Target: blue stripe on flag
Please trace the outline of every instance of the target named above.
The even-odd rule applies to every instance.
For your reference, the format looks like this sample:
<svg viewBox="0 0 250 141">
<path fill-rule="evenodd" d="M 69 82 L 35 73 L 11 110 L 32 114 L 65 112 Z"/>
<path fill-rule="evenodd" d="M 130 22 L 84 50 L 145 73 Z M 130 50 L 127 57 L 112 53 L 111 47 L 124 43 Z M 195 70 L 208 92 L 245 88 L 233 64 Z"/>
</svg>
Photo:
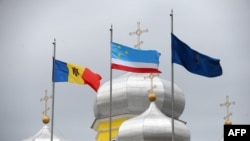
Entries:
<svg viewBox="0 0 250 141">
<path fill-rule="evenodd" d="M 55 64 L 53 65 L 55 65 L 55 69 L 54 76 L 55 76 L 54 78 L 54 82 L 67 82 L 68 80 L 68 75 L 69 71 L 68 70 L 67 63 L 57 60 L 55 60 Z"/>
<path fill-rule="evenodd" d="M 111 44 L 112 50 L 112 58 L 114 58 L 130 62 L 137 62 L 152 63 L 159 64 L 159 58 L 161 54 L 158 52 L 154 50 L 144 50 L 131 48 L 123 45 L 112 42 Z"/>
</svg>

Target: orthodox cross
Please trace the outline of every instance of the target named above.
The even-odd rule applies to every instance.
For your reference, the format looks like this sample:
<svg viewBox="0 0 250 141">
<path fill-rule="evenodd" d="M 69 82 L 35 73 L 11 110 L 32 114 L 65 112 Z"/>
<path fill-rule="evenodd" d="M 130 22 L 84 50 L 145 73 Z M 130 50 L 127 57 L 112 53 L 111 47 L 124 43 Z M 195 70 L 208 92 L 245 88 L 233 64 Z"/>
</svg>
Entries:
<svg viewBox="0 0 250 141">
<path fill-rule="evenodd" d="M 148 90 L 149 94 L 152 93 L 153 93 L 154 88 L 156 88 L 156 85 L 153 85 L 153 80 L 155 76 L 158 76 L 156 75 L 155 75 L 151 73 L 150 72 L 149 76 L 144 77 L 145 79 L 148 78 L 150 79 L 150 90 Z"/>
<path fill-rule="evenodd" d="M 43 100 L 45 103 L 45 110 L 43 112 L 44 115 L 47 115 L 47 111 L 49 110 L 49 106 L 48 108 L 47 103 L 48 99 L 52 98 L 52 96 L 47 96 L 47 90 L 45 90 L 45 96 L 39 100 L 42 102 Z"/>
<path fill-rule="evenodd" d="M 224 118 L 224 119 L 229 120 L 229 118 L 232 114 L 233 113 L 229 112 L 229 106 L 235 104 L 235 102 L 229 102 L 229 96 L 226 96 L 226 102 L 222 104 L 219 105 L 222 106 L 226 106 L 226 112 L 227 112 L 225 117 Z"/>
<path fill-rule="evenodd" d="M 137 37 L 137 45 L 136 43 L 135 48 L 140 48 L 140 45 L 144 42 L 140 40 L 140 35 L 145 32 L 148 32 L 148 29 L 141 30 L 140 27 L 140 22 L 137 22 L 137 30 L 134 32 L 129 32 L 129 35 L 135 35 L 136 33 Z"/>
</svg>

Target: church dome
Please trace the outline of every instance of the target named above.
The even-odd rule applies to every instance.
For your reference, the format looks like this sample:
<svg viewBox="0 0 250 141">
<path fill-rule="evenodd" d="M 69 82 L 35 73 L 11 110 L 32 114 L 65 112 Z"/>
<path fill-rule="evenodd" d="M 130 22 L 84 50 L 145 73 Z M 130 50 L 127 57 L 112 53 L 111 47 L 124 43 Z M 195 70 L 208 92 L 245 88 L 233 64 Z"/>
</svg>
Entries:
<svg viewBox="0 0 250 141">
<path fill-rule="evenodd" d="M 39 131 L 33 136 L 27 139 L 23 140 L 24 141 L 50 141 L 51 139 L 51 132 L 49 127 L 46 123 L 40 131 Z M 64 139 L 60 138 L 56 135 L 54 133 L 53 137 L 53 141 L 65 141 Z"/>
<path fill-rule="evenodd" d="M 125 114 L 139 115 L 146 110 L 150 103 L 147 98 L 148 91 L 151 87 L 151 80 L 148 73 L 126 73 L 120 77 L 112 79 L 112 116 L 115 116 Z M 161 111 L 163 113 L 168 116 L 171 116 L 171 82 L 160 78 L 159 76 L 154 76 L 153 80 L 152 80 L 155 87 L 153 91 L 157 94 L 157 101 L 155 102 L 157 106 Z M 99 89 L 96 98 L 94 106 L 94 111 L 96 119 L 100 119 L 105 118 L 110 116 L 110 81 L 106 81 Z M 179 118 L 183 111 L 185 106 L 185 100 L 184 95 L 180 88 L 176 85 L 174 85 L 174 98 L 175 102 L 174 109 L 174 118 Z"/>
<path fill-rule="evenodd" d="M 171 141 L 172 139 L 172 119 L 163 114 L 157 107 L 155 103 L 156 102 L 151 102 L 151 103 L 147 110 L 140 115 L 123 122 L 119 129 L 117 138 L 115 139 L 118 141 L 167 141 Z M 182 122 L 178 120 L 174 120 L 174 133 L 175 141 L 190 141 L 190 134 L 189 130 L 186 125 Z"/>
</svg>

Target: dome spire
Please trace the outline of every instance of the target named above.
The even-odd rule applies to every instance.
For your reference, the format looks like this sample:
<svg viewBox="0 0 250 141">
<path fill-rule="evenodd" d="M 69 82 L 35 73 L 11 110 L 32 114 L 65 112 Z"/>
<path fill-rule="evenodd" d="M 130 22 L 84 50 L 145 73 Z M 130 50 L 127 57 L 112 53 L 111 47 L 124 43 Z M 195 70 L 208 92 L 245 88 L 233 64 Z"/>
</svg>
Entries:
<svg viewBox="0 0 250 141">
<path fill-rule="evenodd" d="M 225 123 L 223 124 L 228 125 L 232 125 L 232 122 L 229 117 L 233 114 L 230 112 L 229 113 L 229 108 L 230 106 L 235 104 L 235 102 L 229 102 L 229 96 L 226 96 L 226 102 L 222 104 L 220 104 L 221 108 L 222 106 L 226 106 L 226 116 L 224 117 L 225 121 Z"/>
<path fill-rule="evenodd" d="M 50 109 L 47 104 L 48 100 L 53 97 L 51 96 L 47 96 L 47 90 L 45 90 L 45 96 L 39 100 L 42 102 L 43 100 L 45 104 L 45 110 L 43 111 L 43 115 L 44 115 L 42 119 L 43 123 L 45 124 L 49 123 L 50 119 L 48 115 L 47 114 L 48 110 Z"/>
</svg>

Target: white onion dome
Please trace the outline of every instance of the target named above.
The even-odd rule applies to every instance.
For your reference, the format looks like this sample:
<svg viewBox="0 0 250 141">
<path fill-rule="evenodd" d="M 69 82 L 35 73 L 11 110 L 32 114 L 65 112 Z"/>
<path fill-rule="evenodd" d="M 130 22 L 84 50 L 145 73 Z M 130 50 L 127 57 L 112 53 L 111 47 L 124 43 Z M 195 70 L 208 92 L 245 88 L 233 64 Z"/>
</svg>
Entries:
<svg viewBox="0 0 250 141">
<path fill-rule="evenodd" d="M 48 124 L 50 120 L 49 116 L 45 114 L 42 119 L 42 121 L 44 124 L 44 125 L 41 130 L 40 130 L 33 136 L 23 140 L 21 141 L 50 141 L 51 139 L 51 131 L 48 125 Z M 66 141 L 63 138 L 59 137 L 54 133 L 53 136 L 53 141 Z"/>
<path fill-rule="evenodd" d="M 125 114 L 131 114 L 136 115 L 140 114 L 146 110 L 150 103 L 147 98 L 148 91 L 151 87 L 151 80 L 148 73 L 127 73 L 119 77 L 112 79 L 112 116 L 115 116 Z M 155 102 L 157 106 L 164 114 L 171 117 L 171 82 L 160 78 L 159 76 L 154 76 L 153 81 L 153 85 L 155 85 L 154 91 L 157 95 L 157 101 Z M 110 116 L 110 80 L 101 85 L 97 94 L 94 106 L 94 111 L 96 119 L 100 119 L 105 118 Z M 183 111 L 185 106 L 185 100 L 184 95 L 180 88 L 176 85 L 174 85 L 174 118 L 179 118 Z"/>
<path fill-rule="evenodd" d="M 49 127 L 46 123 L 40 131 L 39 131 L 33 136 L 27 139 L 23 140 L 24 141 L 50 141 L 51 139 L 51 132 Z M 66 141 L 63 139 L 58 137 L 57 135 L 53 134 L 53 141 Z"/>
<path fill-rule="evenodd" d="M 140 115 L 123 122 L 119 129 L 118 134 L 116 140 L 119 141 L 171 141 L 172 139 L 172 119 L 163 114 L 157 107 L 154 101 L 153 100 L 147 110 Z M 182 122 L 178 120 L 174 120 L 174 135 L 175 141 L 190 141 L 190 132 L 186 125 Z"/>
</svg>

